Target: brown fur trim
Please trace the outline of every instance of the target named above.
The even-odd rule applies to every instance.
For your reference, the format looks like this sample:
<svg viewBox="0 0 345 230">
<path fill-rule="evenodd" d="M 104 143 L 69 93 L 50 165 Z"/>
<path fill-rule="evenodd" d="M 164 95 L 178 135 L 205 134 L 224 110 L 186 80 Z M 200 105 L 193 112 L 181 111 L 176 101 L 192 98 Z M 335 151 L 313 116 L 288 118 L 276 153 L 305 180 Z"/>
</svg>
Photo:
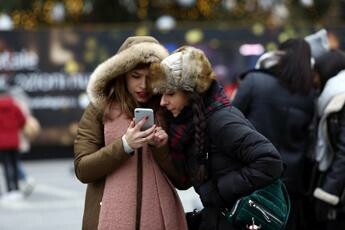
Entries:
<svg viewBox="0 0 345 230">
<path fill-rule="evenodd" d="M 154 93 L 164 93 L 166 90 L 166 77 L 159 63 L 153 63 L 150 68 L 150 75 L 151 73 L 150 82 L 150 86 L 152 89 Z"/>
<path fill-rule="evenodd" d="M 104 93 L 105 86 L 113 79 L 124 74 L 129 71 L 133 69 L 137 64 L 142 63 L 158 63 L 168 55 L 168 51 L 161 45 L 158 43 L 145 41 L 141 42 L 134 43 L 126 49 L 122 48 L 120 52 L 115 55 L 99 65 L 91 75 L 89 81 L 87 88 L 87 93 L 91 102 L 98 108 L 104 109 L 105 105 L 105 99 L 106 95 Z"/>
</svg>

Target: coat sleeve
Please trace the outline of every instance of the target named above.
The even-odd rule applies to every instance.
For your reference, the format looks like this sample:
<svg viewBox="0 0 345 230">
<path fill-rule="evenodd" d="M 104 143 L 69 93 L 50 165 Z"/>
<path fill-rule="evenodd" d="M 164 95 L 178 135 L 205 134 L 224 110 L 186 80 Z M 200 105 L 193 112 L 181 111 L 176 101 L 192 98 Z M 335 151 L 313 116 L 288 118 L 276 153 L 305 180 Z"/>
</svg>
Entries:
<svg viewBox="0 0 345 230">
<path fill-rule="evenodd" d="M 233 105 L 240 110 L 243 114 L 247 115 L 249 113 L 250 105 L 252 97 L 253 87 L 254 86 L 253 79 L 253 74 L 249 73 L 248 73 L 246 77 L 242 80 L 241 80 L 235 96 L 233 101 L 232 102 Z"/>
<path fill-rule="evenodd" d="M 91 183 L 102 179 L 115 170 L 127 160 L 130 156 L 124 150 L 121 138 L 116 139 L 113 143 L 105 146 L 104 141 L 104 128 L 102 114 L 91 103 L 86 109 L 80 121 L 76 137 L 74 143 L 74 161 L 76 177 L 83 183 Z"/>
<path fill-rule="evenodd" d="M 282 161 L 280 155 L 272 143 L 254 129 L 251 125 L 236 108 L 232 107 L 231 112 L 223 115 L 223 117 L 217 117 L 216 120 L 215 130 L 213 132 L 216 142 L 216 145 L 221 148 L 221 152 L 228 155 L 228 157 L 238 162 L 241 166 L 234 170 L 230 170 L 229 172 L 218 178 L 216 185 L 220 195 L 223 199 L 229 203 L 233 203 L 237 199 L 271 183 L 281 176 L 283 168 Z"/>
</svg>

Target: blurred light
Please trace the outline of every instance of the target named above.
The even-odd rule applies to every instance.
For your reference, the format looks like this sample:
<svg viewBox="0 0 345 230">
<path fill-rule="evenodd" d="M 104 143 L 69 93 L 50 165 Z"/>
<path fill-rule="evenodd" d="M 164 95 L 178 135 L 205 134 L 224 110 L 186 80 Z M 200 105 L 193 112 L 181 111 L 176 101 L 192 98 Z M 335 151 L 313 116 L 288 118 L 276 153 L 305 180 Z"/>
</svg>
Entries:
<svg viewBox="0 0 345 230">
<path fill-rule="evenodd" d="M 274 6 L 272 13 L 273 20 L 275 25 L 278 26 L 284 24 L 285 20 L 289 17 L 290 13 L 288 9 L 285 5 L 282 4 L 278 4 Z"/>
<path fill-rule="evenodd" d="M 176 25 L 176 23 L 175 18 L 169 15 L 164 15 L 160 17 L 159 17 L 156 22 L 156 27 L 160 30 L 164 31 L 168 31 L 174 29 Z"/>
<path fill-rule="evenodd" d="M 177 0 L 178 4 L 184 7 L 190 7 L 194 5 L 195 4 L 195 0 Z"/>
<path fill-rule="evenodd" d="M 263 25 L 260 23 L 255 23 L 252 28 L 252 30 L 253 34 L 258 36 L 263 34 L 265 29 Z"/>
<path fill-rule="evenodd" d="M 245 56 L 256 55 L 258 56 L 264 53 L 264 49 L 263 45 L 259 44 L 244 44 L 240 46 L 239 51 L 241 55 Z"/>
<path fill-rule="evenodd" d="M 203 40 L 204 35 L 203 34 L 202 30 L 200 29 L 192 29 L 187 32 L 185 36 L 185 40 L 190 44 L 195 44 Z"/>
<path fill-rule="evenodd" d="M 82 109 L 86 108 L 89 103 L 89 99 L 86 93 L 81 93 L 78 98 L 78 101 L 80 108 L 84 108 Z"/>
<path fill-rule="evenodd" d="M 223 6 L 226 10 L 231 11 L 235 9 L 237 5 L 237 4 L 236 0 L 223 0 L 222 5 L 223 3 Z"/>
<path fill-rule="evenodd" d="M 70 74 L 77 73 L 79 70 L 79 64 L 74 60 L 69 60 L 65 65 L 64 70 L 65 72 Z"/>
<path fill-rule="evenodd" d="M 4 13 L 0 14 L 0 30 L 12 30 L 13 28 L 13 23 L 11 17 Z"/>
<path fill-rule="evenodd" d="M 314 4 L 314 0 L 300 0 L 300 2 L 303 6 L 308 7 L 312 7 Z"/>
<path fill-rule="evenodd" d="M 53 7 L 51 12 L 51 16 L 52 20 L 56 22 L 60 22 L 64 20 L 65 18 L 65 8 L 63 4 L 61 3 L 56 3 Z"/>
<path fill-rule="evenodd" d="M 286 31 L 281 32 L 278 36 L 278 39 L 279 43 L 283 43 L 284 42 L 290 38 L 291 38 L 290 34 Z"/>
<path fill-rule="evenodd" d="M 273 0 L 259 0 L 258 3 L 258 4 L 260 8 L 267 11 L 271 9 L 273 5 Z"/>
<path fill-rule="evenodd" d="M 268 44 L 267 42 L 266 49 L 268 51 L 272 51 L 277 49 L 277 44 L 273 42 L 269 42 Z"/>
</svg>

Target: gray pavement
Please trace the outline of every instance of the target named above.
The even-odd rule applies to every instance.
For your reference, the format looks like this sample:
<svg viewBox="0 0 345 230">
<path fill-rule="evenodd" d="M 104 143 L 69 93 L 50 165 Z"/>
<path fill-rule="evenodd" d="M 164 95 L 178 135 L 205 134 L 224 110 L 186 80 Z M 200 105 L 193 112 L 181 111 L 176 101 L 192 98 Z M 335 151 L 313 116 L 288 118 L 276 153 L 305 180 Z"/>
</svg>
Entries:
<svg viewBox="0 0 345 230">
<path fill-rule="evenodd" d="M 35 179 L 36 185 L 32 194 L 24 200 L 10 203 L 0 203 L 0 230 L 6 230 L 72 230 L 81 229 L 81 224 L 83 207 L 85 190 L 85 186 L 77 180 L 72 170 L 73 164 L 72 160 L 66 159 L 64 160 L 45 160 L 25 161 L 24 166 L 29 176 Z M 4 183 L 3 170 L 1 170 L 0 181 L 1 191 L 3 194 L 5 188 Z"/>
<path fill-rule="evenodd" d="M 32 194 L 23 200 L 10 203 L 0 203 L 0 230 L 76 230 L 81 229 L 81 225 L 85 192 L 86 186 L 76 179 L 73 169 L 73 159 L 68 159 L 58 160 L 44 160 L 24 161 L 23 164 L 28 176 L 34 178 L 36 185 Z M 191 211 L 195 208 L 200 208 L 201 204 L 193 189 L 185 191 L 178 191 L 182 201 L 185 211 Z M 2 194 L 5 188 L 4 181 L 3 171 L 0 165 L 0 188 Z"/>
</svg>

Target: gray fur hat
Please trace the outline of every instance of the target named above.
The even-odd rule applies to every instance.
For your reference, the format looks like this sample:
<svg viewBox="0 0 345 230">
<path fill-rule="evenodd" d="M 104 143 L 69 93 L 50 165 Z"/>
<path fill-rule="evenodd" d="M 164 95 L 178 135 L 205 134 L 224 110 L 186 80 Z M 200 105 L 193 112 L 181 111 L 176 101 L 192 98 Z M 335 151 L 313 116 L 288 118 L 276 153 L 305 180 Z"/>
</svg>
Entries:
<svg viewBox="0 0 345 230">
<path fill-rule="evenodd" d="M 91 75 L 87 87 L 87 93 L 90 100 L 95 106 L 101 109 L 105 108 L 105 99 L 107 95 L 105 95 L 104 90 L 106 85 L 115 78 L 124 74 L 136 67 L 138 64 L 153 63 L 158 63 L 169 55 L 168 51 L 154 38 L 150 36 L 135 36 L 127 38 L 121 46 L 116 54 L 99 65 L 98 66 Z"/>
<path fill-rule="evenodd" d="M 211 65 L 208 59 L 202 50 L 189 46 L 183 46 L 175 51 L 161 62 L 160 64 L 155 64 L 151 66 L 151 87 L 155 93 L 162 93 L 170 91 L 183 90 L 191 92 L 195 91 L 199 93 L 205 92 L 210 86 L 213 80 L 216 80 L 215 75 Z"/>
</svg>

